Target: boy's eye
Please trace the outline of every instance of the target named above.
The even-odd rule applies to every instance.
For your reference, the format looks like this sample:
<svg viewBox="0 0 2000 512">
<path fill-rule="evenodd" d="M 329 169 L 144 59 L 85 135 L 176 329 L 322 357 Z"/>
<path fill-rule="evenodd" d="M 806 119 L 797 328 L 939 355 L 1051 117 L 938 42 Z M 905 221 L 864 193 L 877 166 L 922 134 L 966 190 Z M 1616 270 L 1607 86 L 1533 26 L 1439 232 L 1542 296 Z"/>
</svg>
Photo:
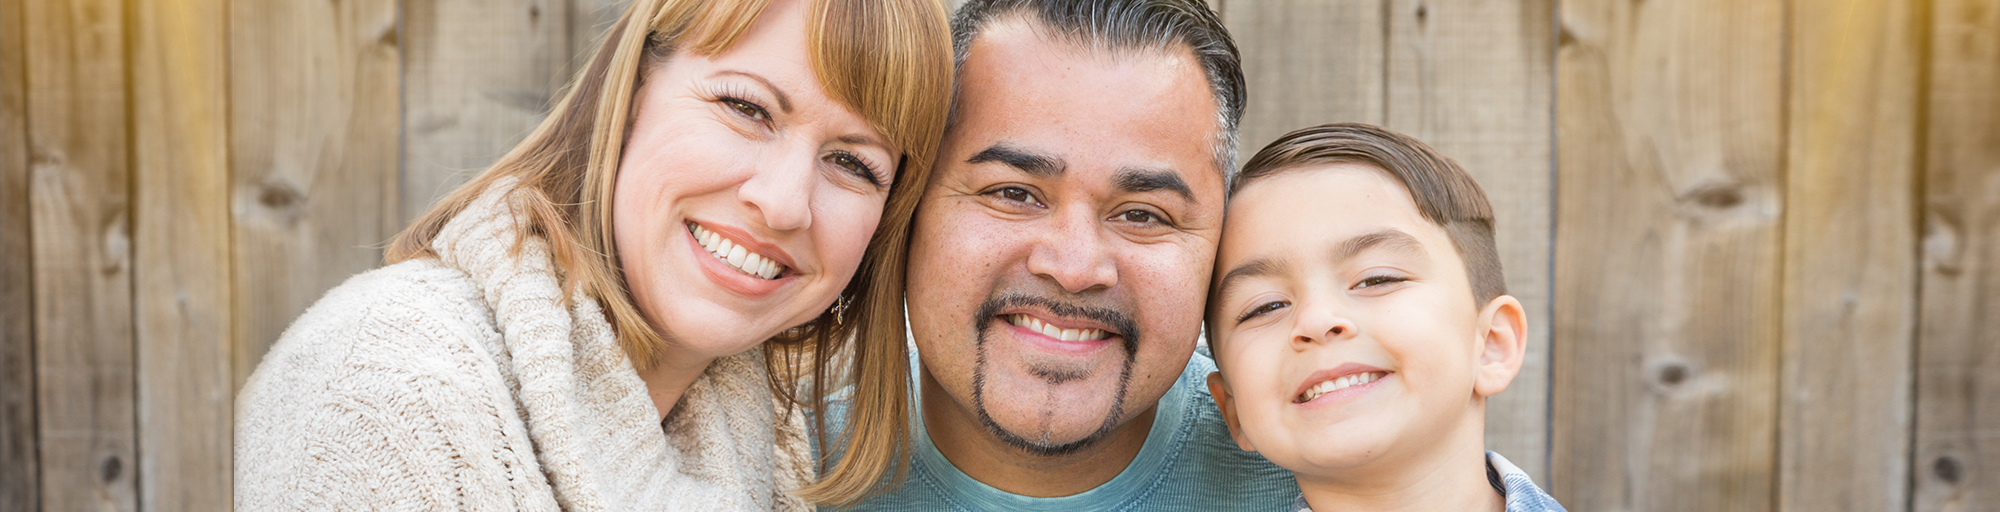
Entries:
<svg viewBox="0 0 2000 512">
<path fill-rule="evenodd" d="M 1352 288 L 1357 290 L 1397 283 L 1405 282 L 1410 279 L 1398 276 L 1374 276 L 1363 279 Z"/>
<path fill-rule="evenodd" d="M 1257 306 L 1239 317 L 1236 322 L 1240 323 L 1278 310 L 1291 305 L 1286 301 L 1272 301 Z"/>
</svg>

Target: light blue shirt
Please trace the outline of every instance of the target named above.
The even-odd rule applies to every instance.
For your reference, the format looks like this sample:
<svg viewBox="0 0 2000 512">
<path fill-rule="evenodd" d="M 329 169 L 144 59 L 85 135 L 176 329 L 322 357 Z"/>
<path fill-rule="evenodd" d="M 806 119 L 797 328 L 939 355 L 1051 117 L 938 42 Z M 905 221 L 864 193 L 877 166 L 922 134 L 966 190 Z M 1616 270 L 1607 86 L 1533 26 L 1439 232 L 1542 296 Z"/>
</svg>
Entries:
<svg viewBox="0 0 2000 512">
<path fill-rule="evenodd" d="M 1564 508 L 1552 497 L 1534 484 L 1526 473 L 1496 452 L 1486 450 L 1488 480 L 1490 485 L 1504 497 L 1506 512 L 1567 512 Z M 1313 512 L 1301 494 L 1291 508 L 1291 512 Z"/>
<path fill-rule="evenodd" d="M 1206 376 L 1216 369 L 1210 357 L 1196 352 L 1174 386 L 1160 399 L 1153 425 L 1140 452 L 1125 470 L 1108 482 L 1080 494 L 1054 498 L 1037 498 L 1008 493 L 970 478 L 947 460 L 932 443 L 919 414 L 914 414 L 913 457 L 908 477 L 901 487 L 863 502 L 849 510 L 870 511 L 896 511 L 1075 510 L 1079 511 L 1226 510 L 1285 510 L 1300 493 L 1291 474 L 1255 453 L 1241 450 L 1232 440 L 1206 385 Z M 829 430 L 835 430 L 835 422 L 844 426 L 845 402 L 830 407 Z"/>
</svg>

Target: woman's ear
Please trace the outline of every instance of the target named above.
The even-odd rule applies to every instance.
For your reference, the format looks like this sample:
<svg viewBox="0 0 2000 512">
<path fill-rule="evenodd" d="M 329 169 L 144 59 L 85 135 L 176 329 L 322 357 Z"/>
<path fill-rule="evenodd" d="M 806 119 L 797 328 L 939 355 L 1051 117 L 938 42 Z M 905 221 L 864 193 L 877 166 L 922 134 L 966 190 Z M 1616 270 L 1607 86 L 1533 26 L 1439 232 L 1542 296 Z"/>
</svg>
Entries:
<svg viewBox="0 0 2000 512">
<path fill-rule="evenodd" d="M 1233 439 L 1243 451 L 1256 452 L 1254 447 L 1243 433 L 1238 417 L 1234 410 L 1234 403 L 1227 384 L 1219 372 L 1211 372 L 1207 378 L 1208 387 Z"/>
<path fill-rule="evenodd" d="M 1517 298 L 1507 295 L 1501 295 L 1488 302 L 1481 312 L 1479 319 L 1479 337 L 1477 351 L 1478 368 L 1474 391 L 1476 397 L 1485 398 L 1502 392 L 1518 374 L 1524 362 L 1526 349 L 1526 322 L 1523 307 Z"/>
</svg>

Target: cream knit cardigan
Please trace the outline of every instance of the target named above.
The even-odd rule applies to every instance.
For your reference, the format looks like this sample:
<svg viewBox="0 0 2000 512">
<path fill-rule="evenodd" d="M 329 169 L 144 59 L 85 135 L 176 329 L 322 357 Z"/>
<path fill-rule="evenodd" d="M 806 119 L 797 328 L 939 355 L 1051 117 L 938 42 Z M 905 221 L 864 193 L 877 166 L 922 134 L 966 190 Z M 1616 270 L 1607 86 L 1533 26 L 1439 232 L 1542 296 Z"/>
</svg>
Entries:
<svg viewBox="0 0 2000 512">
<path fill-rule="evenodd" d="M 663 425 L 644 384 L 617 343 L 598 303 L 576 294 L 567 309 L 544 239 L 530 236 L 513 252 L 522 225 L 509 193 L 512 182 L 499 183 L 447 224 L 433 244 L 439 257 L 407 261 L 359 275 L 327 293 L 289 328 L 267 354 L 238 397 L 235 448 L 235 505 L 242 510 L 806 510 L 808 504 L 788 494 L 813 478 L 802 412 L 781 416 L 758 349 L 717 360 L 690 387 Z"/>
</svg>

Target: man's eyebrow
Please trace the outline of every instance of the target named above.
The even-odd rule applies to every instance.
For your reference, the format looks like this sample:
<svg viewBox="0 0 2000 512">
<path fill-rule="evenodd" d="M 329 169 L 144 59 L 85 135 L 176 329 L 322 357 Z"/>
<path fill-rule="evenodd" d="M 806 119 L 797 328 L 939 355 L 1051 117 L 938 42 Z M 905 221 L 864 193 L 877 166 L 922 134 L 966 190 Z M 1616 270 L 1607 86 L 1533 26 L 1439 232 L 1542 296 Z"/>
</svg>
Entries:
<svg viewBox="0 0 2000 512">
<path fill-rule="evenodd" d="M 1195 202 L 1191 189 L 1176 171 L 1163 168 L 1127 167 L 1119 171 L 1114 179 L 1119 190 L 1130 193 L 1147 192 L 1158 190 L 1168 190 L 1176 193 L 1189 202 Z"/>
<path fill-rule="evenodd" d="M 715 73 L 714 76 L 722 76 L 726 75 L 746 77 L 763 85 L 777 99 L 780 109 L 785 113 L 790 115 L 793 111 L 793 107 L 787 95 L 773 83 L 761 76 L 750 72 L 735 70 L 723 70 Z"/>
<path fill-rule="evenodd" d="M 1268 257 L 1261 257 L 1250 260 L 1238 265 L 1226 272 L 1216 288 L 1217 292 L 1216 299 L 1222 299 L 1227 295 L 1232 286 L 1248 278 L 1269 276 L 1287 273 L 1290 267 L 1290 261 Z"/>
<path fill-rule="evenodd" d="M 989 162 L 999 162 L 1036 177 L 1047 178 L 1059 176 L 1066 171 L 1066 163 L 1055 157 L 1039 154 L 1001 142 L 989 147 L 968 158 L 967 163 L 975 164 Z"/>
<path fill-rule="evenodd" d="M 1348 260 L 1361 253 L 1373 249 L 1381 249 L 1394 251 L 1420 257 L 1426 253 L 1423 246 L 1414 236 L 1399 230 L 1389 228 L 1349 238 L 1339 243 L 1332 253 L 1332 261 L 1338 262 Z"/>
</svg>

